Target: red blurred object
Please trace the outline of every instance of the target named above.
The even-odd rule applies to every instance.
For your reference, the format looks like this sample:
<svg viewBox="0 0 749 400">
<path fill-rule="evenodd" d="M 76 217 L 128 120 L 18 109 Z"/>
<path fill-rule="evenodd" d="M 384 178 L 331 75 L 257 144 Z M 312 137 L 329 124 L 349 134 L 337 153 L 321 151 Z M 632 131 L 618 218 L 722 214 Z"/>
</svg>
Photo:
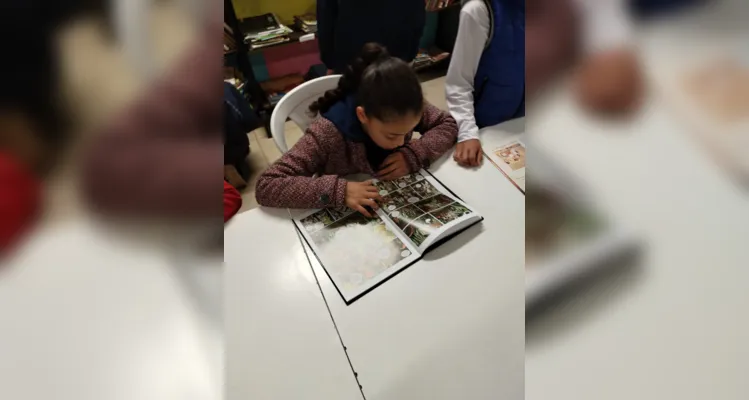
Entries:
<svg viewBox="0 0 749 400">
<path fill-rule="evenodd" d="M 242 199 L 240 193 L 226 181 L 224 181 L 224 192 L 223 196 L 224 216 L 224 223 L 228 222 L 239 210 L 242 204 Z"/>
<path fill-rule="evenodd" d="M 28 230 L 38 216 L 41 203 L 41 185 L 39 179 L 12 156 L 4 153 L 0 153 L 0 256 L 6 254 L 21 238 Z"/>
</svg>

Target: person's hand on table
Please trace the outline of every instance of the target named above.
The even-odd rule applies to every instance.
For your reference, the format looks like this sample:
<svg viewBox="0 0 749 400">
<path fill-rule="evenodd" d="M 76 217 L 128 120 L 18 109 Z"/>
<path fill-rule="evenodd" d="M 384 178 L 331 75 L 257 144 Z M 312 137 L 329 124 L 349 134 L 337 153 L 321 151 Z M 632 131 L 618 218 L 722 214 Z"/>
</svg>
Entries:
<svg viewBox="0 0 749 400">
<path fill-rule="evenodd" d="M 480 141 L 479 139 L 470 139 L 457 144 L 453 159 L 461 166 L 466 167 L 475 167 L 480 166 L 483 159 L 483 154 Z"/>
<path fill-rule="evenodd" d="M 620 116 L 628 114 L 636 110 L 640 103 L 643 95 L 643 81 L 641 68 L 636 55 L 632 49 L 619 49 L 596 54 L 584 61 L 578 73 L 576 85 L 578 99 L 583 106 L 589 110 L 600 114 Z"/>
<path fill-rule="evenodd" d="M 377 178 L 384 180 L 393 180 L 404 176 L 410 173 L 410 169 L 402 152 L 396 151 L 391 154 L 385 159 L 380 167 L 380 169 L 377 173 Z"/>
<path fill-rule="evenodd" d="M 346 188 L 345 201 L 347 207 L 357 211 L 366 216 L 371 218 L 372 216 L 370 212 L 364 207 L 369 207 L 375 211 L 378 207 L 376 200 L 381 200 L 378 190 L 370 180 L 363 182 L 347 182 Z"/>
</svg>

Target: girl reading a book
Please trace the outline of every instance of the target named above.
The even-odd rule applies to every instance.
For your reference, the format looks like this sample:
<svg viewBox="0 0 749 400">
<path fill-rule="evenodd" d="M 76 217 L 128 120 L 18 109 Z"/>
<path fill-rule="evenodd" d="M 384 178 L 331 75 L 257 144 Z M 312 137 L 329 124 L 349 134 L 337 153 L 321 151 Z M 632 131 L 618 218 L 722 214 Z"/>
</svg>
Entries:
<svg viewBox="0 0 749 400">
<path fill-rule="evenodd" d="M 298 143 L 262 174 L 257 183 L 256 196 L 258 203 L 263 206 L 297 208 L 318 208 L 347 206 L 367 216 L 372 216 L 367 208 L 377 209 L 378 191 L 371 181 L 351 182 L 341 178 L 347 175 L 365 173 L 382 180 L 392 180 L 427 167 L 455 144 L 458 131 L 456 122 L 451 116 L 425 101 L 418 78 L 406 62 L 389 55 L 383 47 L 371 43 L 366 45 L 358 58 L 347 67 L 336 88 L 327 92 L 309 107 L 311 113 L 320 115 L 309 127 Z M 412 131 L 422 132 L 421 138 L 412 141 Z"/>
</svg>

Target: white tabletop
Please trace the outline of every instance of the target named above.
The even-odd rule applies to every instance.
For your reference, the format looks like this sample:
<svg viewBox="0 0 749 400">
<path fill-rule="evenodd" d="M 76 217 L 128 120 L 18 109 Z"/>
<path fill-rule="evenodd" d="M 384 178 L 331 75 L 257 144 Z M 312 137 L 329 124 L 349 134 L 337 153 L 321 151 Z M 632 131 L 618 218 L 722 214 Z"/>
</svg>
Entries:
<svg viewBox="0 0 749 400">
<path fill-rule="evenodd" d="M 486 217 L 484 221 L 453 238 L 398 275 L 347 307 L 314 256 L 310 256 L 314 274 L 286 214 L 262 209 L 241 215 L 229 227 L 225 238 L 227 269 L 227 348 L 229 389 L 246 396 L 275 398 L 353 398 L 348 388 L 358 389 L 336 333 L 337 328 L 367 399 L 517 399 L 522 399 L 524 388 L 524 196 L 490 162 L 475 170 L 461 169 L 447 155 L 431 169 L 441 181 Z M 297 387 L 276 383 L 277 376 L 287 371 L 288 365 L 294 365 Z M 515 134 L 523 129 L 524 121 L 518 120 L 496 128 L 494 134 Z M 298 342 L 298 335 L 304 336 L 304 343 Z M 349 368 L 348 379 L 341 375 Z M 333 327 L 326 302 L 335 323 Z"/>
<path fill-rule="evenodd" d="M 528 128 L 545 151 L 559 159 L 582 179 L 615 219 L 641 230 L 648 245 L 641 266 L 590 287 L 529 323 L 526 332 L 526 394 L 529 399 L 743 399 L 749 389 L 746 378 L 747 337 L 749 330 L 745 315 L 749 297 L 749 246 L 749 207 L 745 191 L 731 183 L 726 172 L 718 168 L 704 148 L 687 131 L 688 127 L 672 119 L 667 107 L 653 98 L 634 122 L 620 126 L 592 121 L 581 114 L 567 94 L 559 94 L 542 110 L 528 110 L 533 116 Z M 652 53 L 645 52 L 648 70 L 660 68 Z"/>
<path fill-rule="evenodd" d="M 349 400 L 361 398 L 361 394 L 322 296 L 293 225 L 286 210 L 262 208 L 239 214 L 230 222 L 225 232 L 225 300 L 226 400 L 259 399 L 289 400 L 304 399 Z"/>
<path fill-rule="evenodd" d="M 158 400 L 221 399 L 221 330 L 208 320 L 179 278 L 179 268 L 161 251 L 116 241 L 85 221 L 77 220 L 44 228 L 23 249 L 18 259 L 0 269 L 0 399 L 114 400 L 149 399 Z"/>
<path fill-rule="evenodd" d="M 329 279 L 321 279 L 321 286 L 368 400 L 384 399 L 523 399 L 524 382 L 524 196 L 489 161 L 473 171 L 459 167 L 448 155 L 430 170 L 444 184 L 485 217 L 484 221 L 453 238 L 425 256 L 422 260 L 347 307 Z M 517 120 L 481 133 L 498 135 L 514 133 L 524 128 L 524 120 Z M 326 276 L 317 259 L 310 257 L 318 278 Z"/>
</svg>

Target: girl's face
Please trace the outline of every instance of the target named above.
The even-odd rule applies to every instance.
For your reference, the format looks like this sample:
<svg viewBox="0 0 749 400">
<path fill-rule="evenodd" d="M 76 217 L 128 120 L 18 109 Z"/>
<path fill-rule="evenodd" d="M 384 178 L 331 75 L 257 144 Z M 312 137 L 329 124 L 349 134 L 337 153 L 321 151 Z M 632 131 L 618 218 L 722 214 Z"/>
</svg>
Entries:
<svg viewBox="0 0 749 400">
<path fill-rule="evenodd" d="M 356 110 L 357 116 L 365 131 L 376 145 L 384 149 L 391 150 L 404 145 L 406 136 L 412 132 L 419 123 L 422 117 L 422 113 L 404 115 L 387 122 L 374 118 L 368 118 L 363 107 L 359 106 Z"/>
</svg>

